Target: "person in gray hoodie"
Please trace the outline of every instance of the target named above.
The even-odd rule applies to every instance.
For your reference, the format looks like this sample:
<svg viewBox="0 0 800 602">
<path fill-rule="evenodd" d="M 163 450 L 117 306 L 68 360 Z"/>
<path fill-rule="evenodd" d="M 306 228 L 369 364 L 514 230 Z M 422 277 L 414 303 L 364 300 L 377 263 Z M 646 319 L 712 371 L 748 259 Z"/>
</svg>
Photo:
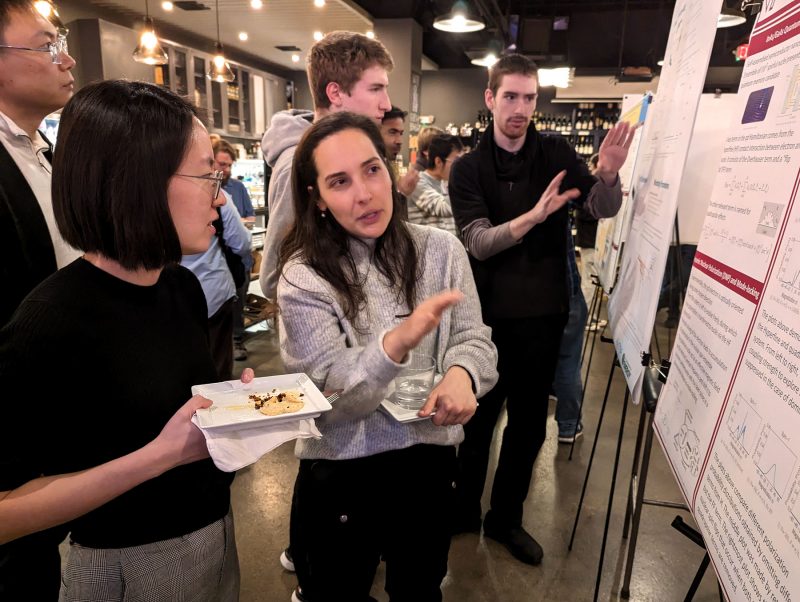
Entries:
<svg viewBox="0 0 800 602">
<path fill-rule="evenodd" d="M 314 103 L 314 111 L 298 110 L 283 111 L 274 115 L 262 141 L 262 147 L 267 164 L 273 169 L 268 190 L 268 202 L 269 218 L 259 280 L 264 296 L 275 301 L 278 280 L 277 259 L 282 240 L 294 222 L 293 197 L 291 187 L 291 173 L 295 148 L 306 129 L 314 122 L 331 113 L 349 111 L 369 117 L 380 126 L 384 113 L 392 109 L 388 93 L 388 73 L 393 67 L 392 58 L 383 44 L 362 34 L 351 32 L 338 31 L 330 33 L 312 46 L 307 57 L 307 75 Z"/>
</svg>

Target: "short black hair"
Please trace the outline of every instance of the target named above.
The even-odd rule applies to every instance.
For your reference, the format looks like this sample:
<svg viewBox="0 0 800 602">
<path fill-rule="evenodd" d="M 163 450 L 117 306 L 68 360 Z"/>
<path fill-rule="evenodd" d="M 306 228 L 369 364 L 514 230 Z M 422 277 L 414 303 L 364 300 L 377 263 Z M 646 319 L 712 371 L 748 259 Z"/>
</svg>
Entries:
<svg viewBox="0 0 800 602">
<path fill-rule="evenodd" d="M 68 244 L 85 252 L 96 252 L 116 261 L 126 269 L 157 269 L 182 259 L 181 245 L 168 207 L 167 192 L 170 179 L 175 175 L 190 145 L 196 111 L 192 105 L 177 95 L 159 86 L 143 82 L 120 80 L 107 80 L 85 86 L 72 97 L 63 110 L 53 168 L 53 207 L 58 228 Z"/>
<path fill-rule="evenodd" d="M 404 121 L 408 113 L 393 105 L 392 105 L 390 110 L 384 113 L 382 121 L 386 121 L 391 119 L 400 118 Z"/>
<path fill-rule="evenodd" d="M 3 42 L 5 31 L 9 24 L 11 13 L 17 11 L 28 11 L 35 12 L 36 10 L 32 0 L 2 0 L 0 3 L 0 42 Z"/>
<path fill-rule="evenodd" d="M 435 159 L 439 158 L 443 163 L 454 150 L 463 150 L 463 145 L 460 139 L 456 136 L 445 134 L 439 134 L 432 139 L 428 148 L 428 168 L 435 168 Z"/>
</svg>

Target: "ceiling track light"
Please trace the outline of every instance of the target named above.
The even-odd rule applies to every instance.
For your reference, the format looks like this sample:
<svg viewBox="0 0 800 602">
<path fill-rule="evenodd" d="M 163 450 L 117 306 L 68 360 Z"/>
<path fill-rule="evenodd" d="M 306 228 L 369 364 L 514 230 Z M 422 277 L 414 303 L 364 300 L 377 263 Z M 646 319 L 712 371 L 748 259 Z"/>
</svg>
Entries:
<svg viewBox="0 0 800 602">
<path fill-rule="evenodd" d="M 145 0 L 146 15 L 144 21 L 144 26 L 140 34 L 139 42 L 133 53 L 133 59 L 137 62 L 149 65 L 163 65 L 168 63 L 168 55 L 161 45 L 159 40 L 155 32 L 153 19 L 149 16 L 149 9 L 148 0 Z"/>
<path fill-rule="evenodd" d="M 206 75 L 209 80 L 221 83 L 230 83 L 235 81 L 235 76 L 224 54 L 223 47 L 220 38 L 219 15 L 219 0 L 215 0 L 216 23 L 217 39 L 215 46 L 215 53 L 210 63 L 209 70 Z"/>
<path fill-rule="evenodd" d="M 434 20 L 433 27 L 439 30 L 454 33 L 465 33 L 479 31 L 485 29 L 485 24 L 480 17 L 470 12 L 466 3 L 462 0 L 455 1 L 450 12 L 438 17 Z"/>
<path fill-rule="evenodd" d="M 69 30 L 64 24 L 61 19 L 57 8 L 55 4 L 49 0 L 38 0 L 34 2 L 34 9 L 51 23 L 56 29 L 60 35 L 66 36 Z"/>
</svg>

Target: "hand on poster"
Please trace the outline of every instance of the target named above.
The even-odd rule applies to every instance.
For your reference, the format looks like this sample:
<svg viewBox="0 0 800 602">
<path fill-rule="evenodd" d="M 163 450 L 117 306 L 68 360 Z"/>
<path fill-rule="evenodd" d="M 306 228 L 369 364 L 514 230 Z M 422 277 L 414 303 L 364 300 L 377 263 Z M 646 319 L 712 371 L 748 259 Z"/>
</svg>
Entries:
<svg viewBox="0 0 800 602">
<path fill-rule="evenodd" d="M 609 185 L 613 184 L 616 180 L 617 174 L 626 161 L 630 147 L 636 131 L 641 123 L 632 126 L 625 121 L 621 121 L 608 132 L 599 149 L 598 166 L 596 175 Z"/>
</svg>

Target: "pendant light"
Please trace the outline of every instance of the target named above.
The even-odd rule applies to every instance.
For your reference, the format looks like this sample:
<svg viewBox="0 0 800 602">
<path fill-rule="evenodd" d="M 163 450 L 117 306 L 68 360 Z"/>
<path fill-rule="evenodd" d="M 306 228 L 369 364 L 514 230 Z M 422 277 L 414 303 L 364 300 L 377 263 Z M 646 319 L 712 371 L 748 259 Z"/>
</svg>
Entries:
<svg viewBox="0 0 800 602">
<path fill-rule="evenodd" d="M 740 25 L 746 22 L 746 16 L 742 10 L 737 8 L 728 8 L 724 2 L 720 14 L 718 15 L 717 28 L 726 28 Z"/>
<path fill-rule="evenodd" d="M 479 31 L 485 29 L 485 24 L 479 17 L 470 12 L 465 1 L 460 0 L 455 1 L 450 12 L 435 19 L 433 25 L 434 28 L 444 31 L 454 33 L 463 33 Z"/>
<path fill-rule="evenodd" d="M 163 65 L 168 63 L 168 58 L 167 54 L 160 43 L 154 29 L 154 22 L 149 13 L 148 0 L 145 0 L 146 14 L 144 22 L 144 26 L 139 37 L 139 42 L 133 53 L 133 59 L 137 62 L 149 65 Z"/>
<path fill-rule="evenodd" d="M 219 0 L 215 1 L 216 18 L 217 40 L 215 47 L 215 54 L 211 61 L 207 77 L 210 80 L 222 83 L 225 82 L 229 83 L 235 81 L 235 76 L 224 55 L 223 47 L 220 41 L 219 16 Z"/>
</svg>

